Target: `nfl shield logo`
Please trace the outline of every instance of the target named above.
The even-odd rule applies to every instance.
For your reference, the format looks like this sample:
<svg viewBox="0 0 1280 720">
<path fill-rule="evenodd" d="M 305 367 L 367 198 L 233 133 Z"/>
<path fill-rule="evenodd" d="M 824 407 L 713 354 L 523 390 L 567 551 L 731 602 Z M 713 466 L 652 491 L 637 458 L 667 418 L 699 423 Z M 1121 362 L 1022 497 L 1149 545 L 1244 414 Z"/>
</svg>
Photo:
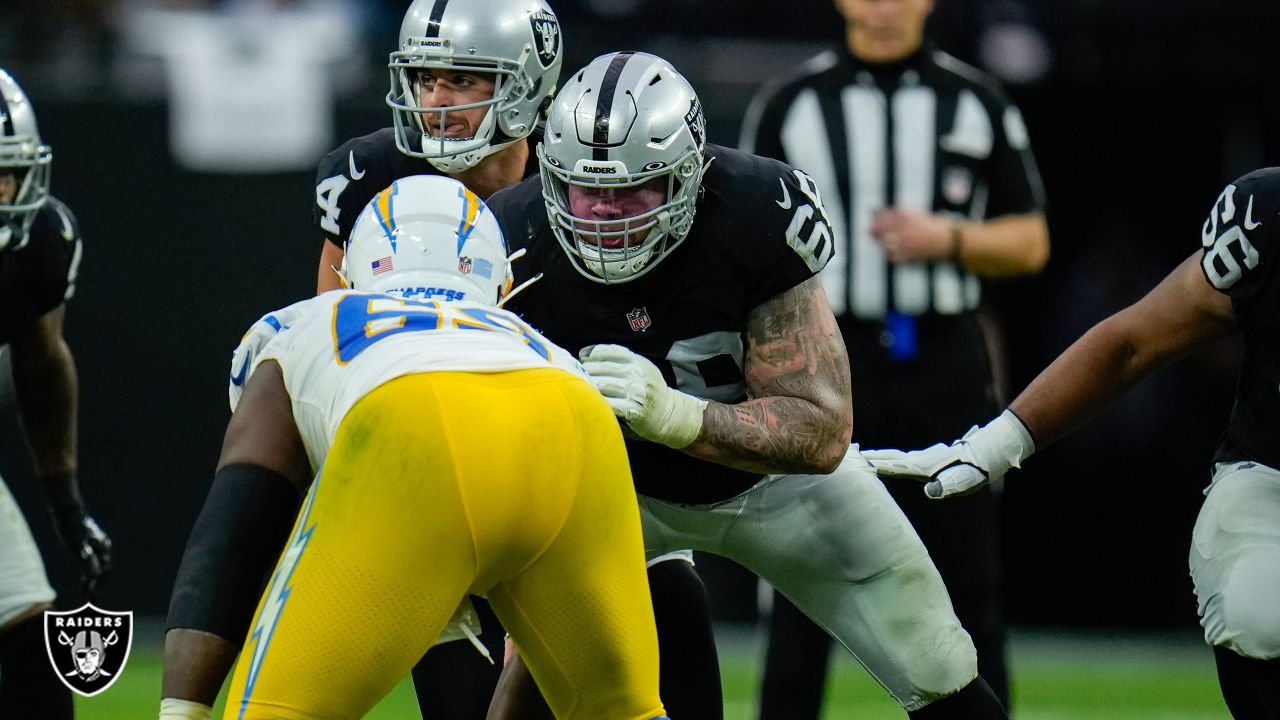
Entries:
<svg viewBox="0 0 1280 720">
<path fill-rule="evenodd" d="M 651 326 L 652 322 L 650 317 L 647 312 L 647 308 L 641 307 L 626 313 L 626 317 L 633 331 L 641 332 L 645 331 Z"/>
<path fill-rule="evenodd" d="M 105 691 L 117 680 L 125 665 L 131 648 L 133 622 L 133 613 L 106 611 L 87 603 L 76 610 L 67 612 L 44 611 L 44 631 L 48 656 L 54 671 L 68 688 L 81 695 L 90 697 Z"/>
<path fill-rule="evenodd" d="M 472 258 L 465 256 L 459 256 L 459 271 L 464 274 L 470 274 L 472 271 Z"/>
</svg>

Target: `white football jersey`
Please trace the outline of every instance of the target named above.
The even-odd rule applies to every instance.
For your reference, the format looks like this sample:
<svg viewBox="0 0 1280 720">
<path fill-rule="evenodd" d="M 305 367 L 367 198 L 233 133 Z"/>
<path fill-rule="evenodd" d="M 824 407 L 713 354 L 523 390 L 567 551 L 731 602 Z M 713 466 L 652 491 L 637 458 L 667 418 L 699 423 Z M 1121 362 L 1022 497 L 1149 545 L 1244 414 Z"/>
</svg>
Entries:
<svg viewBox="0 0 1280 720">
<path fill-rule="evenodd" d="M 344 416 L 357 401 L 387 381 L 406 374 L 437 371 L 496 372 L 552 366 L 586 379 L 580 364 L 568 351 L 556 346 L 514 314 L 490 305 L 468 301 L 409 300 L 389 295 L 337 289 L 285 309 L 290 320 L 253 358 L 250 372 L 263 362 L 272 359 L 280 364 L 294 416 L 314 472 L 322 463 Z"/>
</svg>

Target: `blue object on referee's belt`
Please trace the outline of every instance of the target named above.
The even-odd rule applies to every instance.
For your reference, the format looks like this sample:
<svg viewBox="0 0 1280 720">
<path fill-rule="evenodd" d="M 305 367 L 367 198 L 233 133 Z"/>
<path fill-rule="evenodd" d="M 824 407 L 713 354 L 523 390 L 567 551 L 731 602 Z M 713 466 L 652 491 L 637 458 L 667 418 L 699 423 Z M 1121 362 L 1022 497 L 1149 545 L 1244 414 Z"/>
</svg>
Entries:
<svg viewBox="0 0 1280 720">
<path fill-rule="evenodd" d="M 918 358 L 919 350 L 917 340 L 917 332 L 916 317 L 895 311 L 889 311 L 884 318 L 884 324 L 888 342 L 887 346 L 891 359 L 900 362 L 914 361 Z"/>
</svg>

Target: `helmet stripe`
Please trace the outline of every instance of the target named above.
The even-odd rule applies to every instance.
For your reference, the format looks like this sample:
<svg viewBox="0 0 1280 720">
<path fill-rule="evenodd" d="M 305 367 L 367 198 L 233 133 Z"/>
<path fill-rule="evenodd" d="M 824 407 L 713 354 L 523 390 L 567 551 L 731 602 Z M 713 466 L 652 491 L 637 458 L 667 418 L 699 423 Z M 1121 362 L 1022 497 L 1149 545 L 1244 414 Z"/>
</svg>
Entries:
<svg viewBox="0 0 1280 720">
<path fill-rule="evenodd" d="M 389 188 L 385 189 L 376 196 L 374 202 L 375 214 L 380 225 L 387 236 L 394 254 L 396 251 L 396 236 L 397 226 L 394 214 L 394 196 L 399 192 L 399 181 L 395 181 Z"/>
<path fill-rule="evenodd" d="M 596 110 L 593 137 L 593 161 L 605 161 L 609 160 L 607 146 L 609 142 L 611 112 L 618 83 L 624 67 L 634 54 L 634 51 L 621 51 L 614 56 L 605 72 L 601 85 Z"/>
<path fill-rule="evenodd" d="M 463 202 L 463 206 L 457 231 L 457 252 L 461 253 L 466 241 L 474 230 L 480 215 L 484 211 L 484 206 L 473 192 L 463 186 L 459 186 L 458 193 Z"/>
<path fill-rule="evenodd" d="M 441 21 L 447 4 L 450 0 L 435 0 L 428 21 L 425 37 L 439 37 Z"/>
</svg>

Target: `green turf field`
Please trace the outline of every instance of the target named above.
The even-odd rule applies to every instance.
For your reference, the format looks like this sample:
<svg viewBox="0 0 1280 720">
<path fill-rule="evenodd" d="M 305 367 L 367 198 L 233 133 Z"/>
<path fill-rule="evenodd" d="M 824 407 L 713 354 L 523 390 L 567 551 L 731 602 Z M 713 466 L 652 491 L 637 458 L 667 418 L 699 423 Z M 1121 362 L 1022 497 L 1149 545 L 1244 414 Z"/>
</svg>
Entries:
<svg viewBox="0 0 1280 720">
<path fill-rule="evenodd" d="M 1218 692 L 1211 653 L 1194 635 L 1155 638 L 1019 632 L 1010 648 L 1014 670 L 1015 716 L 1018 720 L 1227 720 L 1229 716 Z M 160 659 L 154 641 L 137 644 L 122 677 L 110 690 L 93 698 L 77 698 L 78 719 L 87 720 L 154 717 L 158 706 Z M 758 638 L 747 630 L 726 628 L 719 631 L 727 720 L 754 720 L 754 704 L 761 654 Z M 905 716 L 850 658 L 842 655 L 835 663 L 824 719 L 830 720 L 901 720 Z M 383 720 L 420 717 L 409 684 L 403 683 L 368 717 Z"/>
</svg>

